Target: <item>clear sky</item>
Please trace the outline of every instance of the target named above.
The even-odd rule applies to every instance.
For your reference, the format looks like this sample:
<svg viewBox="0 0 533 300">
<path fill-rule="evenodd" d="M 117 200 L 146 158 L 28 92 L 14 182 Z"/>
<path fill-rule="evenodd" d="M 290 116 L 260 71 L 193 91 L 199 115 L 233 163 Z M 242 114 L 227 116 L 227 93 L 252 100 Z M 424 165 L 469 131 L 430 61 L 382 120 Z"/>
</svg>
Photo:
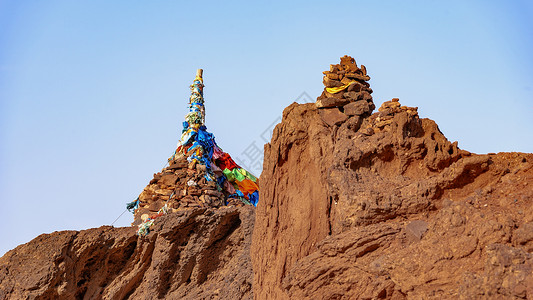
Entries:
<svg viewBox="0 0 533 300">
<path fill-rule="evenodd" d="M 0 210 L 2 217 L 0 236 L 0 254 L 43 233 L 69 229 L 77 230 L 111 224 L 124 210 L 126 202 L 133 201 L 176 148 L 187 107 L 189 88 L 197 68 L 203 68 L 208 129 L 215 134 L 219 145 L 237 159 L 257 164 L 258 156 L 271 125 L 277 121 L 283 109 L 305 92 L 311 99 L 300 97 L 299 102 L 314 101 L 323 89 L 321 73 L 347 53 L 367 67 L 376 105 L 397 96 L 403 105 L 418 106 L 420 115 L 435 120 L 449 140 L 458 141 L 460 148 L 478 153 L 509 151 L 533 152 L 533 1 L 271 1 L 267 2 L 201 1 L 0 1 Z M 127 212 L 114 226 L 127 226 L 133 219 Z M 259 174 L 260 168 L 252 167 L 252 172 Z"/>
</svg>

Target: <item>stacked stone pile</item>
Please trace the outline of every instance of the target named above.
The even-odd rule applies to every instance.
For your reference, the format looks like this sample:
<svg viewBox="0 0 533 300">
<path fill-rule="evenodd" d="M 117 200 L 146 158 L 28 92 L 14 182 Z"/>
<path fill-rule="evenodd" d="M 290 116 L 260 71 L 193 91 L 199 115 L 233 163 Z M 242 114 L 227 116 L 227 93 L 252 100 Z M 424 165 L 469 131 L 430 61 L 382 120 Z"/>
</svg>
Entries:
<svg viewBox="0 0 533 300">
<path fill-rule="evenodd" d="M 227 206 L 256 205 L 259 199 L 259 190 L 257 178 L 241 167 L 226 153 L 218 146 L 212 133 L 208 132 L 205 123 L 205 104 L 203 96 L 203 86 L 202 72 L 200 68 L 191 86 L 191 95 L 189 101 L 189 112 L 184 118 L 182 134 L 175 153 L 168 160 L 168 166 L 158 173 L 154 174 L 154 177 L 134 202 L 128 203 L 127 208 L 134 211 L 134 225 L 139 225 L 139 235 L 147 235 L 156 218 L 168 213 L 186 209 Z"/>
<path fill-rule="evenodd" d="M 368 82 L 370 79 L 366 72 L 366 68 L 363 64 L 359 69 L 354 58 L 346 55 L 340 58 L 340 64 L 330 65 L 330 70 L 323 72 L 324 76 L 323 83 L 325 86 L 323 93 L 317 98 L 316 107 L 322 109 L 333 111 L 328 114 L 338 114 L 337 111 L 339 111 L 347 116 L 356 116 L 365 117 L 370 115 L 375 107 L 371 94 L 372 90 Z"/>
<path fill-rule="evenodd" d="M 215 181 L 207 181 L 205 177 L 205 165 L 189 163 L 186 158 L 182 157 L 175 160 L 171 160 L 168 167 L 164 168 L 161 172 L 155 173 L 153 178 L 150 182 L 144 189 L 139 196 L 139 207 L 135 212 L 135 217 L 133 225 L 137 225 L 144 221 L 149 217 L 157 213 L 166 203 L 170 213 L 192 208 L 201 208 L 212 207 L 216 208 L 227 205 L 238 206 L 243 206 L 246 204 L 241 199 L 229 197 L 228 193 L 220 188 Z"/>
<path fill-rule="evenodd" d="M 410 118 L 418 118 L 418 107 L 414 107 L 402 106 L 399 101 L 399 98 L 394 98 L 389 101 L 385 101 L 380 107 L 377 114 L 371 115 L 362 125 L 359 133 L 369 136 L 377 132 L 390 130 L 390 126 L 393 122 L 395 115 L 402 112 L 407 112 L 407 116 Z"/>
</svg>

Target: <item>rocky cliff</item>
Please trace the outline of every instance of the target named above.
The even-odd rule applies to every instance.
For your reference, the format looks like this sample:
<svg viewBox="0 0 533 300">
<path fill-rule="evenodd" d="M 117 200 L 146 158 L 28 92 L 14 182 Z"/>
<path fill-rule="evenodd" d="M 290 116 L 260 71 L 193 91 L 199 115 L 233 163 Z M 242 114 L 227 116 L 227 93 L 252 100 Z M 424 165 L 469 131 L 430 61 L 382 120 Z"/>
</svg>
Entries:
<svg viewBox="0 0 533 300">
<path fill-rule="evenodd" d="M 271 142 L 265 146 L 264 168 L 260 180 L 260 202 L 256 208 L 249 206 L 205 207 L 190 205 L 159 217 L 146 237 L 136 236 L 136 228 L 115 228 L 107 226 L 78 232 L 70 231 L 42 235 L 0 257 L 0 299 L 285 299 L 533 299 L 533 155 L 521 153 L 473 154 L 448 141 L 433 121 L 418 117 L 417 108 L 402 106 L 398 99 L 385 102 L 375 114 L 367 70 L 348 56 L 324 73 L 324 91 L 315 104 L 292 104 L 284 110 L 282 122 L 276 126 Z M 153 182 L 161 184 L 165 174 L 155 175 Z M 173 184 L 186 180 L 173 177 Z M 148 204 L 146 212 L 157 211 Z"/>
<path fill-rule="evenodd" d="M 257 208 L 251 255 L 254 269 L 254 295 L 260 299 L 405 299 L 450 299 L 454 298 L 533 299 L 533 155 L 520 153 L 478 155 L 459 149 L 456 143 L 449 142 L 432 120 L 420 118 L 415 108 L 401 106 L 397 98 L 383 103 L 378 112 L 368 116 L 369 107 L 373 107 L 365 69 L 346 81 L 347 68 L 359 69 L 355 66 L 344 67 L 342 60 L 340 65 L 334 65 L 325 74 L 325 90 L 315 104 L 292 104 L 284 110 L 282 122 L 276 126 L 271 142 L 265 146 L 264 168 L 261 177 L 261 204 Z"/>
<path fill-rule="evenodd" d="M 252 275 L 249 251 L 254 220 L 254 212 L 251 206 L 237 208 L 227 207 L 218 209 L 208 208 L 195 208 L 161 216 L 152 228 L 152 232 L 146 237 L 137 237 L 136 227 L 124 228 L 103 227 L 80 231 L 66 231 L 43 235 L 9 252 L 0 259 L 0 299 L 199 299 L 214 298 L 229 299 L 233 298 L 252 299 Z"/>
</svg>

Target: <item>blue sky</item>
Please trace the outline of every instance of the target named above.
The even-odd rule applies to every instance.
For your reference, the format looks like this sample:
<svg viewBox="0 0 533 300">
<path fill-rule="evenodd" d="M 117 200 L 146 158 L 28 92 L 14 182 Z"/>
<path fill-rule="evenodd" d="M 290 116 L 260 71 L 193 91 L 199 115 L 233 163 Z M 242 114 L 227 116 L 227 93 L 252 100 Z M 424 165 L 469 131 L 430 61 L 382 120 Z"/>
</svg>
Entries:
<svg viewBox="0 0 533 300">
<path fill-rule="evenodd" d="M 109 224 L 124 211 L 125 203 L 135 199 L 155 173 L 161 169 L 174 150 L 180 134 L 183 117 L 187 111 L 188 89 L 197 68 L 204 68 L 207 125 L 221 147 L 238 159 L 247 160 L 253 145 L 262 149 L 264 132 L 279 118 L 283 109 L 305 92 L 314 100 L 322 91 L 322 72 L 346 53 L 367 67 L 376 105 L 397 96 L 403 105 L 418 106 L 420 116 L 435 120 L 444 134 L 463 149 L 478 153 L 509 151 L 533 152 L 533 6 L 531 1 L 373 1 L 332 2 L 318 1 L 224 2 L 162 1 L 0 1 L 0 192 L 4 228 L 0 232 L 0 254 L 43 233 L 69 229 L 79 230 Z M 133 220 L 128 212 L 114 225 L 126 226 Z"/>
</svg>

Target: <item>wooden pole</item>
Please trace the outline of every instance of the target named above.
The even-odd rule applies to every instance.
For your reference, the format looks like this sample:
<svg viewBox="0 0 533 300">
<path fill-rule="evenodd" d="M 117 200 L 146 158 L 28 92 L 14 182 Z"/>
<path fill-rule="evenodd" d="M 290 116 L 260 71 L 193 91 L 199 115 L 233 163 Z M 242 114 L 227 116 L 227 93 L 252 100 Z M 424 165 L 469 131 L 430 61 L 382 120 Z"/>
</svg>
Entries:
<svg viewBox="0 0 533 300">
<path fill-rule="evenodd" d="M 196 76 L 200 78 L 204 78 L 202 77 L 203 73 L 203 69 L 197 69 L 197 73 Z"/>
</svg>

